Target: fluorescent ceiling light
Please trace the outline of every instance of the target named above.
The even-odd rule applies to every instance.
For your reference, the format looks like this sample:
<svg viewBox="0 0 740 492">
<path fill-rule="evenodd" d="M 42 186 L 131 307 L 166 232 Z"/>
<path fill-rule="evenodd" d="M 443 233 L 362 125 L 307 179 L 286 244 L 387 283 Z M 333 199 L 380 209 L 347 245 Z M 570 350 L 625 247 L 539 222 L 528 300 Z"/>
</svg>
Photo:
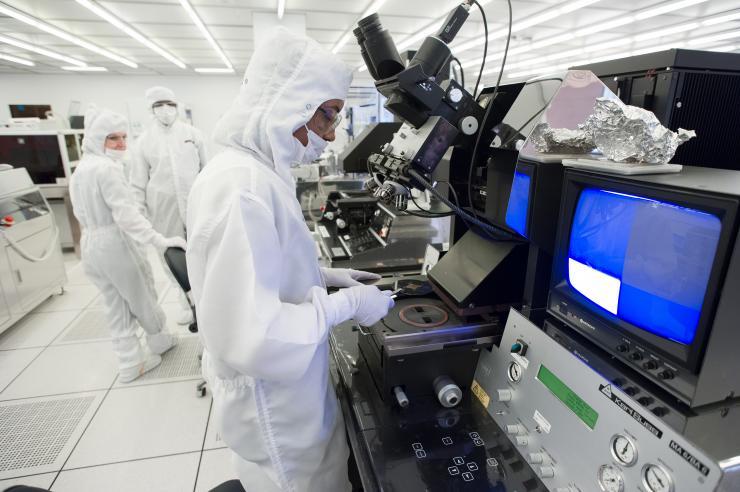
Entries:
<svg viewBox="0 0 740 492">
<path fill-rule="evenodd" d="M 92 0 L 75 0 L 80 4 L 128 35 L 177 66 L 182 69 L 186 69 L 186 65 L 180 60 L 153 42 L 145 36 L 104 8 Z"/>
<path fill-rule="evenodd" d="M 68 71 L 91 72 L 106 72 L 107 68 L 99 66 L 87 66 L 83 67 L 73 66 L 62 66 L 61 68 Z"/>
<path fill-rule="evenodd" d="M 693 47 L 698 46 L 709 44 L 716 42 L 735 38 L 740 37 L 740 30 L 736 30 L 734 31 L 728 31 L 712 35 L 703 36 L 699 38 L 695 38 L 688 41 L 688 45 Z"/>
<path fill-rule="evenodd" d="M 635 14 L 635 18 L 638 20 L 642 20 L 685 8 L 709 1 L 707 0 L 684 0 L 680 1 L 670 0 L 658 6 L 645 9 Z"/>
<path fill-rule="evenodd" d="M 567 39 L 574 39 L 598 32 L 603 32 L 608 30 L 635 22 L 637 20 L 642 20 L 690 6 L 709 1 L 707 0 L 684 0 L 682 1 L 669 1 L 657 7 L 653 7 L 640 11 L 633 15 L 628 15 L 622 16 L 610 21 L 597 23 L 588 27 L 576 30 L 575 32 L 551 37 L 522 46 L 518 46 L 510 49 L 509 53 L 519 54 L 526 53 L 535 49 L 550 46 L 562 42 L 564 37 Z M 503 52 L 499 52 L 486 58 L 486 63 L 502 60 Z M 482 60 L 480 59 L 463 62 L 465 68 L 479 66 Z M 567 8 L 567 5 L 559 8 L 560 9 Z"/>
<path fill-rule="evenodd" d="M 648 32 L 635 36 L 634 39 L 638 41 L 657 38 L 668 35 L 673 34 L 681 33 L 689 31 L 699 27 L 699 23 L 691 22 L 692 23 L 683 24 L 659 30 Z"/>
<path fill-rule="evenodd" d="M 4 35 L 0 35 L 0 42 L 23 49 L 55 59 L 69 63 L 73 65 L 82 67 L 87 66 L 85 62 L 61 54 L 54 51 L 13 38 Z"/>
<path fill-rule="evenodd" d="M 717 16 L 709 18 L 703 21 L 702 20 L 702 25 L 708 26 L 709 25 L 713 25 L 728 22 L 735 20 L 740 20 L 740 11 L 735 11 L 730 13 L 717 15 Z"/>
<path fill-rule="evenodd" d="M 0 53 L 0 60 L 4 60 L 23 65 L 28 66 L 35 66 L 35 63 L 32 61 L 24 58 L 16 57 L 11 55 L 5 54 Z"/>
<path fill-rule="evenodd" d="M 82 39 L 36 18 L 0 2 L 0 13 L 7 15 L 26 24 L 91 51 L 128 66 L 132 68 L 137 68 L 138 66 L 135 62 L 107 50 Z"/>
<path fill-rule="evenodd" d="M 357 20 L 343 35 L 335 45 L 332 49 L 332 53 L 337 54 L 350 39 L 353 35 L 353 31 L 357 22 Z M 358 20 L 358 21 L 378 11 L 387 0 L 374 0 L 370 5 L 361 15 Z"/>
<path fill-rule="evenodd" d="M 229 69 L 233 69 L 233 66 L 221 48 L 213 37 L 188 0 L 180 0 L 180 3 L 201 32 L 217 53 L 225 65 Z"/>
<path fill-rule="evenodd" d="M 277 15 L 278 19 L 282 19 L 284 15 L 286 0 L 278 0 L 277 5 Z"/>
<path fill-rule="evenodd" d="M 553 19 L 562 15 L 573 12 L 591 5 L 602 0 L 575 0 L 566 3 L 560 7 L 548 8 L 513 24 L 512 27 L 512 33 L 518 32 L 523 30 Z M 454 46 L 453 51 L 457 55 L 462 52 L 481 45 L 485 44 L 485 37 L 481 36 Z M 489 34 L 489 42 L 494 39 L 502 38 L 508 36 L 508 28 Z"/>
<path fill-rule="evenodd" d="M 221 74 L 229 74 L 234 73 L 234 69 L 232 68 L 195 68 L 194 71 L 198 73 Z"/>
</svg>

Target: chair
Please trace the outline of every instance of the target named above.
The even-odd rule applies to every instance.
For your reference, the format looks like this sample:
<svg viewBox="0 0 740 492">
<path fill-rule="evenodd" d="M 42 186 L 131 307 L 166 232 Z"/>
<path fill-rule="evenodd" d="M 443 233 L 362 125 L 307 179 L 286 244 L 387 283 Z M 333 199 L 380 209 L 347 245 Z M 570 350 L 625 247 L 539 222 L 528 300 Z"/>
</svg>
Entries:
<svg viewBox="0 0 740 492">
<path fill-rule="evenodd" d="M 182 248 L 170 247 L 164 253 L 165 262 L 172 273 L 176 281 L 185 294 L 193 315 L 193 321 L 188 328 L 191 333 L 198 333 L 198 328 L 195 308 L 190 295 L 191 288 L 188 275 L 186 261 L 186 253 Z M 198 395 L 202 397 L 206 395 L 206 381 L 202 380 L 197 383 L 196 388 Z M 203 357 L 199 355 L 199 360 Z"/>
</svg>

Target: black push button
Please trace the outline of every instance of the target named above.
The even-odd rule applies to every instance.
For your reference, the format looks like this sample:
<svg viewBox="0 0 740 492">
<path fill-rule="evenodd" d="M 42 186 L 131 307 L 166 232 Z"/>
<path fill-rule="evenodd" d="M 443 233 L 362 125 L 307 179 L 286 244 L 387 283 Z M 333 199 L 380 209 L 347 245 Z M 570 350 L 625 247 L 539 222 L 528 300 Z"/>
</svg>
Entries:
<svg viewBox="0 0 740 492">
<path fill-rule="evenodd" d="M 653 403 L 654 401 L 655 400 L 651 397 L 647 396 L 643 396 L 637 400 L 638 402 L 639 403 L 644 406 L 647 406 Z"/>
<path fill-rule="evenodd" d="M 657 369 L 658 365 L 655 361 L 651 360 L 647 360 L 643 365 L 643 368 L 647 370 L 653 370 Z"/>
<path fill-rule="evenodd" d="M 658 375 L 661 379 L 668 380 L 672 380 L 675 376 L 675 374 L 671 371 L 666 369 L 666 370 L 661 371 Z"/>
<path fill-rule="evenodd" d="M 630 355 L 631 360 L 638 361 L 643 359 L 643 355 L 639 352 L 635 352 Z"/>
<path fill-rule="evenodd" d="M 668 409 L 664 407 L 657 407 L 652 410 L 653 414 L 659 417 L 662 417 L 669 413 Z"/>
<path fill-rule="evenodd" d="M 618 352 L 623 353 L 627 352 L 630 349 L 626 346 L 628 345 L 621 344 L 616 347 L 616 348 Z"/>
<path fill-rule="evenodd" d="M 624 391 L 627 395 L 632 396 L 633 396 L 640 392 L 640 391 L 638 388 L 634 387 L 629 387 L 624 390 Z"/>
</svg>

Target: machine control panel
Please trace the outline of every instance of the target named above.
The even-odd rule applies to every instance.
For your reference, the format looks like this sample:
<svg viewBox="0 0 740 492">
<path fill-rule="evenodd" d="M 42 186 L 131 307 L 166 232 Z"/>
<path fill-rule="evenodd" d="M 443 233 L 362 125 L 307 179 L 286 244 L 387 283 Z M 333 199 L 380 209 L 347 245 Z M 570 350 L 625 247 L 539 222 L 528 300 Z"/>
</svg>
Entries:
<svg viewBox="0 0 740 492">
<path fill-rule="evenodd" d="M 665 423 L 655 412 L 647 412 L 637 399 L 640 395 L 630 396 L 628 388 L 621 388 L 598 373 L 518 312 L 511 310 L 500 346 L 482 351 L 477 368 L 472 390 L 494 420 L 505 432 L 549 490 L 620 492 L 624 491 L 669 492 L 723 490 L 718 486 L 728 478 L 729 472 Z"/>
</svg>

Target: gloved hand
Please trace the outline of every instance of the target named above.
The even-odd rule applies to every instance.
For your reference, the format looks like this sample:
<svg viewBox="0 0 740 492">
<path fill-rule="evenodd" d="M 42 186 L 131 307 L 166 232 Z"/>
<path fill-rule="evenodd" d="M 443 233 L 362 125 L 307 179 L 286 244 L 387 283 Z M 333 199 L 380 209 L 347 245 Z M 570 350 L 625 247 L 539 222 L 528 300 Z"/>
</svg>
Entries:
<svg viewBox="0 0 740 492">
<path fill-rule="evenodd" d="M 170 247 L 174 247 L 179 248 L 186 250 L 186 241 L 181 237 L 165 237 L 160 235 L 153 241 L 155 247 L 159 249 L 164 250 Z"/>
<path fill-rule="evenodd" d="M 340 291 L 333 295 L 343 295 L 348 302 L 352 313 L 348 317 L 353 319 L 363 326 L 370 326 L 376 323 L 388 313 L 395 303 L 391 296 L 392 292 L 387 290 L 381 291 L 376 286 L 359 285 L 340 290 Z"/>
<path fill-rule="evenodd" d="M 320 268 L 327 287 L 337 287 L 342 288 L 363 285 L 360 281 L 363 280 L 377 280 L 381 278 L 380 275 L 373 273 L 351 269 L 335 268 Z"/>
</svg>

